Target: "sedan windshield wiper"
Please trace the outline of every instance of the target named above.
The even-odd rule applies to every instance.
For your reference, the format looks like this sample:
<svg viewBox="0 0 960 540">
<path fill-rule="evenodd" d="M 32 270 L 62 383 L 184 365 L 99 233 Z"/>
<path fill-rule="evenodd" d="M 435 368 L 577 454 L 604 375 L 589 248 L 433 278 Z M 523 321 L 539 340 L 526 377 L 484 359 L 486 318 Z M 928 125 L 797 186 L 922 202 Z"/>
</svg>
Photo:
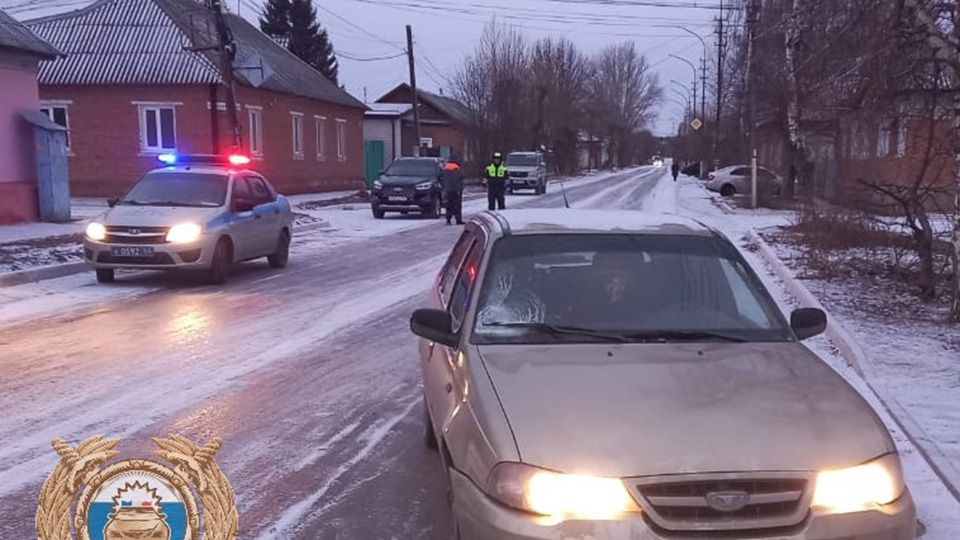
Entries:
<svg viewBox="0 0 960 540">
<path fill-rule="evenodd" d="M 542 332 L 551 333 L 557 335 L 579 335 L 610 342 L 615 342 L 628 343 L 632 340 L 622 334 L 610 333 L 588 328 L 533 322 L 495 322 L 483 323 L 483 326 L 530 329 Z"/>
<path fill-rule="evenodd" d="M 688 331 L 680 330 L 652 330 L 648 331 L 638 332 L 623 334 L 632 341 L 653 341 L 657 342 L 686 341 L 720 341 L 741 343 L 749 341 L 740 336 L 717 332 L 692 330 Z"/>
</svg>

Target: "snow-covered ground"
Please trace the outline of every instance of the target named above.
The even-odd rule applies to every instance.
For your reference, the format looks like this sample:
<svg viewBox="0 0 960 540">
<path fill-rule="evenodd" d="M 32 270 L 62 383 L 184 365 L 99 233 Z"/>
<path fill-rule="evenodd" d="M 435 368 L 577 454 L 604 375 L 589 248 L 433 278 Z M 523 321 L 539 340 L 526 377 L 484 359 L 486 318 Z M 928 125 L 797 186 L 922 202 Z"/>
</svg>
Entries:
<svg viewBox="0 0 960 540">
<path fill-rule="evenodd" d="M 919 516 L 927 529 L 923 538 L 931 540 L 954 540 L 960 537 L 960 505 L 874 393 L 879 391 L 884 402 L 894 405 L 898 421 L 908 426 L 911 436 L 944 474 L 954 479 L 960 463 L 960 376 L 956 367 L 960 361 L 960 331 L 937 322 L 888 317 L 889 313 L 870 309 L 878 293 L 852 280 L 835 282 L 801 280 L 863 348 L 869 358 L 873 376 L 869 386 L 837 352 L 837 348 L 822 336 L 810 341 L 808 346 L 857 388 L 879 413 L 893 434 L 903 457 L 907 480 L 918 506 Z M 672 191 L 662 181 L 646 209 L 677 213 L 698 219 L 719 229 L 739 245 L 745 256 L 759 272 L 783 310 L 788 313 L 799 304 L 762 258 L 749 249 L 744 236 L 749 229 L 760 230 L 789 226 L 794 220 L 794 212 L 763 209 L 738 211 L 728 215 L 717 204 L 718 197 L 706 191 L 695 179 L 682 177 Z M 794 272 L 802 275 L 804 270 L 786 247 L 774 245 Z"/>
</svg>

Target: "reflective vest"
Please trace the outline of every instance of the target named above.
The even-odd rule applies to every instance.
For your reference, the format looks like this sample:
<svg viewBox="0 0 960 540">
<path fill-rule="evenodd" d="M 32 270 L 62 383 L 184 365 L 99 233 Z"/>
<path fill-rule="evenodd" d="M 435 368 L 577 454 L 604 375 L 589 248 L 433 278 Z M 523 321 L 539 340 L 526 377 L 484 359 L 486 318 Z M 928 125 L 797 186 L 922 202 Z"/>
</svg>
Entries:
<svg viewBox="0 0 960 540">
<path fill-rule="evenodd" d="M 499 167 L 492 163 L 486 167 L 487 178 L 505 178 L 507 174 L 507 169 L 506 165 L 501 163 Z"/>
</svg>

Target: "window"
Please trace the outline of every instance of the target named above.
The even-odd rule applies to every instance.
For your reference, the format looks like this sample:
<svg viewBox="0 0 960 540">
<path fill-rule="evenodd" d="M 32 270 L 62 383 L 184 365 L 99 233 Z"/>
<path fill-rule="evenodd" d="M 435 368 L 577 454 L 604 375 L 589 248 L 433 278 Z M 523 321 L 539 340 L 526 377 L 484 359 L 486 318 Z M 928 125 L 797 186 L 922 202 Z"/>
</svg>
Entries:
<svg viewBox="0 0 960 540">
<path fill-rule="evenodd" d="M 420 147 L 423 148 L 433 148 L 433 138 L 431 137 L 422 137 L 420 140 Z"/>
<path fill-rule="evenodd" d="M 337 144 L 338 158 L 341 162 L 346 159 L 346 120 L 341 119 L 337 119 Z"/>
<path fill-rule="evenodd" d="M 175 105 L 146 105 L 140 104 L 141 147 L 144 152 L 161 152 L 177 149 L 176 138 Z"/>
<path fill-rule="evenodd" d="M 52 122 L 69 130 L 69 118 L 68 111 L 66 103 L 48 102 L 41 102 L 41 112 L 48 116 Z M 69 150 L 70 147 L 70 136 L 68 131 L 66 135 L 66 145 Z"/>
<path fill-rule="evenodd" d="M 293 151 L 294 157 L 302 159 L 304 156 L 303 123 L 303 113 L 292 113 L 292 133 Z"/>
<path fill-rule="evenodd" d="M 897 157 L 902 158 L 906 156 L 907 150 L 908 126 L 906 118 L 900 118 L 897 123 Z"/>
<path fill-rule="evenodd" d="M 321 116 L 315 116 L 316 142 L 316 155 L 318 160 L 323 161 L 326 155 L 325 150 L 326 145 L 325 142 L 326 118 Z"/>
<path fill-rule="evenodd" d="M 442 270 L 439 285 L 439 291 L 445 307 L 448 303 L 457 275 L 467 251 L 472 246 L 474 239 L 474 235 L 470 232 L 464 232 L 452 251 L 446 265 Z"/>
<path fill-rule="evenodd" d="M 266 204 L 274 201 L 275 199 L 272 193 L 261 178 L 257 177 L 247 177 L 246 179 L 250 187 L 250 190 L 257 204 Z"/>
<path fill-rule="evenodd" d="M 191 172 L 187 173 L 176 171 L 160 171 L 150 173 L 139 179 L 117 204 L 126 204 L 142 206 L 191 207 L 218 207 L 224 204 L 227 192 L 228 177 L 224 174 L 211 174 Z"/>
<path fill-rule="evenodd" d="M 249 185 L 246 179 L 237 177 L 233 183 L 233 189 L 231 197 L 231 200 L 235 203 L 239 201 L 249 201 L 253 199 L 253 194 Z"/>
<path fill-rule="evenodd" d="M 453 320 L 453 331 L 458 331 L 463 323 L 466 312 L 469 308 L 470 300 L 473 292 L 483 255 L 484 246 L 482 242 L 476 242 L 472 246 L 461 268 L 454 286 L 448 308 Z"/>
<path fill-rule="evenodd" d="M 262 108 L 248 108 L 249 128 L 249 148 L 251 155 L 258 156 L 263 156 L 262 137 Z"/>
<path fill-rule="evenodd" d="M 893 129 L 893 121 L 886 120 L 881 123 L 878 131 L 877 150 L 877 156 L 882 158 L 890 155 L 892 145 Z"/>
<path fill-rule="evenodd" d="M 752 176 L 752 172 L 751 169 L 747 168 L 738 168 L 729 173 L 733 176 Z"/>
</svg>

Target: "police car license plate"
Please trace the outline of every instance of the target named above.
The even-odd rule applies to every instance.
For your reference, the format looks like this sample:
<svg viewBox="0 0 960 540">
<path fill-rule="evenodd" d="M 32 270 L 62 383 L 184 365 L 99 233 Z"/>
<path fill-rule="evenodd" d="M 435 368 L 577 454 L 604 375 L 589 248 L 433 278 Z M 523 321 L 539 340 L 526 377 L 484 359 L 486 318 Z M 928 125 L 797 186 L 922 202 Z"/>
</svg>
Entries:
<svg viewBox="0 0 960 540">
<path fill-rule="evenodd" d="M 154 256 L 154 248 L 145 246 L 119 246 L 111 248 L 111 255 L 118 257 L 135 257 Z"/>
<path fill-rule="evenodd" d="M 408 200 L 407 197 L 403 196 L 391 196 L 387 199 L 391 202 L 405 202 Z"/>
</svg>

